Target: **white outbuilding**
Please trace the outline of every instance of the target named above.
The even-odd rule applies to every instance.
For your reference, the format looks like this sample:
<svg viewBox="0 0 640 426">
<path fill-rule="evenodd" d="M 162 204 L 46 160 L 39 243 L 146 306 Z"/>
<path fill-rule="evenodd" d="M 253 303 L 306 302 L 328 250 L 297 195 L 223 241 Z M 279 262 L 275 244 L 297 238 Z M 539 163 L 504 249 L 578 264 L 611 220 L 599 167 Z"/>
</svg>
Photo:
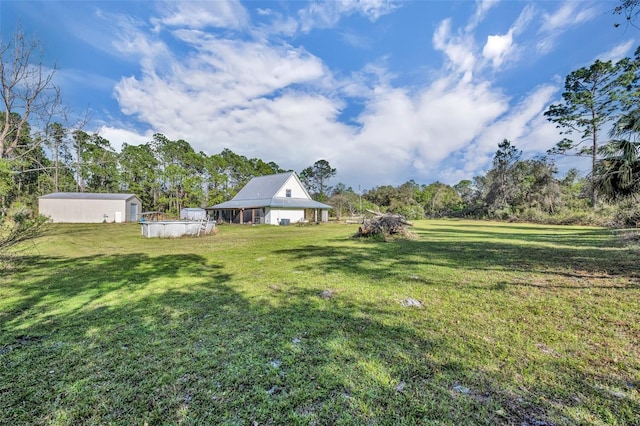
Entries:
<svg viewBox="0 0 640 426">
<path fill-rule="evenodd" d="M 39 213 L 50 218 L 54 223 L 68 223 L 135 222 L 139 220 L 139 215 L 142 211 L 142 204 L 140 199 L 134 194 L 104 193 L 82 193 L 58 192 L 39 197 Z"/>
</svg>

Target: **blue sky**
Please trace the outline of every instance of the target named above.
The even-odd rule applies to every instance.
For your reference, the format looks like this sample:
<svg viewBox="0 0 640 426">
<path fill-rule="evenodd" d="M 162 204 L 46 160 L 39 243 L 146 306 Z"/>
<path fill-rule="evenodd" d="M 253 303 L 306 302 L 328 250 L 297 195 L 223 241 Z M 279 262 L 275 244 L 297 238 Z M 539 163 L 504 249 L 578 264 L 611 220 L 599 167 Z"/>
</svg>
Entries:
<svg viewBox="0 0 640 426">
<path fill-rule="evenodd" d="M 412 179 L 419 183 L 443 182 L 453 184 L 487 171 L 499 142 L 507 138 L 529 157 L 546 153 L 560 138 L 556 129 L 542 117 L 548 105 L 560 100 L 565 75 L 598 59 L 615 60 L 634 54 L 640 32 L 633 27 L 613 27 L 622 20 L 611 13 L 617 1 L 388 1 L 384 0 L 284 1 L 23 1 L 1 0 L 0 15 L 3 38 L 11 34 L 19 20 L 28 36 L 37 36 L 43 44 L 45 65 L 57 64 L 56 82 L 60 85 L 65 103 L 79 116 L 89 109 L 91 120 L 83 129 L 103 135 L 118 151 L 123 143 L 136 144 L 148 142 L 157 131 L 172 139 L 185 139 L 196 149 L 212 155 L 228 148 L 239 154 L 278 163 L 282 168 L 299 171 L 324 158 L 339 171 L 335 181 L 363 189 L 386 184 L 397 185 Z M 574 159 L 559 161 L 561 168 L 584 165 Z"/>
</svg>

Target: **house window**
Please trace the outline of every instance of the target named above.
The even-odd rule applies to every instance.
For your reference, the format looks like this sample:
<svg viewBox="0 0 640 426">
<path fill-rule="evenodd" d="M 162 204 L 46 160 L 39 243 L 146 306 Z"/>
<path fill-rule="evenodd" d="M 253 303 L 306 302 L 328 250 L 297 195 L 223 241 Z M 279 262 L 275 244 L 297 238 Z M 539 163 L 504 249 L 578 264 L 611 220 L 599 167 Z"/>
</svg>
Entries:
<svg viewBox="0 0 640 426">
<path fill-rule="evenodd" d="M 291 189 L 286 189 L 286 196 L 287 198 L 291 198 Z"/>
</svg>

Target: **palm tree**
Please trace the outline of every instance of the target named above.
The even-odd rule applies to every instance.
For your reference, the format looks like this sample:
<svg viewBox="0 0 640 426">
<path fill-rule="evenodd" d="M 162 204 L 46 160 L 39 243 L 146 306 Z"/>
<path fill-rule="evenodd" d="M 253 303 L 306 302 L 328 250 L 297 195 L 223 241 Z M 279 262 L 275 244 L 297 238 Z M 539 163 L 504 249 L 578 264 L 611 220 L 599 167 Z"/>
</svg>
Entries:
<svg viewBox="0 0 640 426">
<path fill-rule="evenodd" d="M 619 137 L 610 141 L 601 149 L 601 159 L 597 162 L 593 178 L 596 189 L 607 199 L 613 201 L 638 197 L 640 193 L 640 144 L 638 140 L 640 136 L 640 109 L 636 109 L 619 120 L 611 131 L 611 137 Z"/>
</svg>

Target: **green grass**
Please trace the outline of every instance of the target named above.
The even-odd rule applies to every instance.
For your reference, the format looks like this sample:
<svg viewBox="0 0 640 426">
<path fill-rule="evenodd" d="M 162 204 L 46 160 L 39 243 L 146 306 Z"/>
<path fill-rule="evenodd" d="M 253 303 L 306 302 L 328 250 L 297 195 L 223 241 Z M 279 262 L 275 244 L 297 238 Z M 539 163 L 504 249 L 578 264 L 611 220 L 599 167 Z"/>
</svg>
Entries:
<svg viewBox="0 0 640 426">
<path fill-rule="evenodd" d="M 623 425 L 640 424 L 640 274 L 637 251 L 626 248 L 606 229 L 442 220 L 416 222 L 414 240 L 375 242 L 350 240 L 358 225 L 329 225 L 300 227 L 222 226 L 218 235 L 197 239 L 142 239 L 138 225 L 56 225 L 0 277 L 0 424 L 222 424 L 226 425 L 339 424 L 400 425 L 404 424 Z M 409 297 L 423 303 L 420 307 L 402 305 Z"/>
</svg>

